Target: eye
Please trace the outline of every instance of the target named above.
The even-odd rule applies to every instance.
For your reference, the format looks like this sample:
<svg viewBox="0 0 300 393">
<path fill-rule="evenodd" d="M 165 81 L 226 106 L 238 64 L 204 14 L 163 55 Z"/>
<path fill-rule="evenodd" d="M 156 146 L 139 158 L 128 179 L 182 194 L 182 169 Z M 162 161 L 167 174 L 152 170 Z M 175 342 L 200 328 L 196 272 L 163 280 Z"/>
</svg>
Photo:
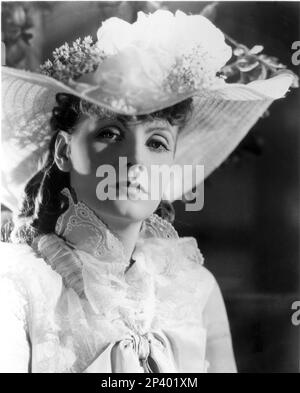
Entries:
<svg viewBox="0 0 300 393">
<path fill-rule="evenodd" d="M 97 134 L 96 138 L 98 139 L 102 139 L 112 141 L 118 141 L 122 139 L 122 135 L 120 130 L 116 127 L 112 127 L 106 127 L 101 129 Z"/>
<path fill-rule="evenodd" d="M 163 152 L 170 151 L 169 147 L 168 146 L 167 142 L 166 142 L 162 140 L 157 138 L 153 138 L 148 142 L 148 146 L 153 150 L 159 152 Z"/>
</svg>

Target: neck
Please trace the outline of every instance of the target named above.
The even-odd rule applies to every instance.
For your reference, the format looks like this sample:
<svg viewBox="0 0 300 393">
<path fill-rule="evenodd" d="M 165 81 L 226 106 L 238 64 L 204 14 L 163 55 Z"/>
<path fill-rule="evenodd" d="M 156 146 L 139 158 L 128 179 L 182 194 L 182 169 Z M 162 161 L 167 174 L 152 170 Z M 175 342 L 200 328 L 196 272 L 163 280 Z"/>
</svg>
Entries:
<svg viewBox="0 0 300 393">
<path fill-rule="evenodd" d="M 69 205 L 66 211 L 60 215 L 56 223 L 55 230 L 55 234 L 64 239 L 71 247 L 93 255 L 96 259 L 129 265 L 132 255 L 139 246 L 139 242 L 144 243 L 146 239 L 155 237 L 160 238 L 178 238 L 178 234 L 171 224 L 154 214 L 144 220 L 134 221 L 133 222 L 121 217 L 108 216 L 103 213 L 103 220 L 82 201 L 75 202 L 69 189 L 65 188 L 60 192 L 69 199 Z"/>
<path fill-rule="evenodd" d="M 142 221 L 133 221 L 135 222 L 125 220 L 121 220 L 120 218 L 109 216 L 103 216 L 102 218 L 99 214 L 100 219 L 101 219 L 106 223 L 109 228 L 117 237 L 122 243 L 124 248 L 124 252 L 127 260 L 130 261 L 132 255 L 139 237 L 140 229 L 141 229 Z"/>
</svg>

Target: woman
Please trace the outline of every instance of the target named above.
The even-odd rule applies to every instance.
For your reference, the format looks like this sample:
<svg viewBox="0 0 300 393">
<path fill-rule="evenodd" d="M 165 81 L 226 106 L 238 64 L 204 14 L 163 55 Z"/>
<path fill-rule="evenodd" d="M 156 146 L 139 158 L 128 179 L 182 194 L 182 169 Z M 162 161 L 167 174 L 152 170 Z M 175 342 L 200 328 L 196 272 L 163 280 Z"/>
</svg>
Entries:
<svg viewBox="0 0 300 393">
<path fill-rule="evenodd" d="M 117 18 L 108 19 L 98 31 L 98 41 L 94 44 L 90 39 L 78 40 L 70 47 L 66 44 L 54 52 L 54 62 L 47 61 L 40 74 L 8 69 L 3 70 L 4 151 L 9 157 L 5 162 L 3 181 L 8 206 L 14 206 L 14 195 L 26 178 L 25 195 L 11 238 L 17 244 L 7 243 L 2 246 L 5 260 L 1 267 L 1 342 L 0 371 L 19 372 L 142 372 L 235 372 L 236 368 L 225 307 L 221 293 L 214 277 L 203 265 L 203 258 L 193 237 L 180 238 L 171 223 L 154 213 L 162 210 L 169 187 L 173 190 L 173 199 L 178 199 L 180 193 L 187 194 L 200 180 L 174 178 L 162 187 L 152 177 L 143 182 L 142 172 L 151 172 L 153 166 L 166 167 L 202 164 L 207 175 L 222 162 L 274 99 L 282 97 L 294 81 L 294 76 L 286 71 L 265 81 L 256 81 L 246 86 L 226 84 L 219 72 L 231 56 L 231 49 L 225 42 L 223 34 L 203 16 L 188 16 L 181 12 L 158 11 L 151 15 L 139 13 L 137 22 L 129 24 Z M 29 179 L 37 160 L 46 150 L 46 158 L 40 169 Z M 107 166 L 117 175 L 113 181 L 101 178 Z M 105 199 L 103 193 L 116 190 L 116 197 Z M 149 189 L 158 188 L 158 198 L 152 198 Z M 123 167 L 119 157 L 127 159 Z M 184 189 L 179 188 L 184 179 Z"/>
</svg>

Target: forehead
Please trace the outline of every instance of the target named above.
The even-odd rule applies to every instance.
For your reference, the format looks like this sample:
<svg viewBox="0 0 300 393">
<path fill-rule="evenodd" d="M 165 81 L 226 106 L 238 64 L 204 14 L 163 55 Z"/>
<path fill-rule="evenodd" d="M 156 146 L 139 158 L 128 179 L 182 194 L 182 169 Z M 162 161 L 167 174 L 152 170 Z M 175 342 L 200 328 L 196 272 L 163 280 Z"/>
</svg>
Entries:
<svg viewBox="0 0 300 393">
<path fill-rule="evenodd" d="M 146 128 L 151 127 L 157 127 L 171 129 L 172 127 L 170 123 L 165 119 L 161 118 L 146 117 L 141 119 L 140 118 L 120 119 L 121 122 L 128 126 L 145 126 Z"/>
<path fill-rule="evenodd" d="M 178 132 L 178 126 L 172 125 L 170 123 L 167 119 L 156 114 L 132 116 L 126 115 L 122 115 L 100 106 L 84 102 L 82 108 L 82 114 L 78 123 L 79 129 L 83 126 L 82 122 L 86 124 L 90 132 L 100 127 L 115 123 L 121 126 L 125 129 L 132 130 L 142 129 L 146 131 L 155 128 L 167 131 L 173 135 L 176 139 Z"/>
<path fill-rule="evenodd" d="M 176 128 L 169 123 L 167 119 L 157 117 L 147 116 L 146 115 L 142 117 L 126 116 L 111 112 L 112 113 L 101 113 L 87 113 L 83 115 L 82 120 L 86 120 L 89 123 L 99 127 L 100 126 L 109 124 L 114 123 L 118 123 L 127 128 L 137 127 L 150 128 L 154 127 L 169 130 Z"/>
</svg>

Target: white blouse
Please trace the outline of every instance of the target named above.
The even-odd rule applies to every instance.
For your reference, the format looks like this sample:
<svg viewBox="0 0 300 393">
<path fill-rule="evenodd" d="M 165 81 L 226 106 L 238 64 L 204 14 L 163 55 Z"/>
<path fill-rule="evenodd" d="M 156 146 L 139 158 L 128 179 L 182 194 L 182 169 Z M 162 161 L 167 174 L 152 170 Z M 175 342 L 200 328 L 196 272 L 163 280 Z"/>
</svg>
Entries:
<svg viewBox="0 0 300 393">
<path fill-rule="evenodd" d="M 149 373 L 170 373 L 236 372 L 229 327 L 225 306 L 220 290 L 213 275 L 203 266 L 203 258 L 193 237 L 179 237 L 172 225 L 154 214 L 143 223 L 133 256 L 135 262 L 129 267 L 126 260 L 122 243 L 94 213 L 82 202 L 75 203 L 66 189 L 70 207 L 58 218 L 55 233 L 37 238 L 32 247 L 23 244 L 1 243 L 0 284 L 0 372 L 45 373 L 75 372 L 98 373 Z"/>
</svg>

